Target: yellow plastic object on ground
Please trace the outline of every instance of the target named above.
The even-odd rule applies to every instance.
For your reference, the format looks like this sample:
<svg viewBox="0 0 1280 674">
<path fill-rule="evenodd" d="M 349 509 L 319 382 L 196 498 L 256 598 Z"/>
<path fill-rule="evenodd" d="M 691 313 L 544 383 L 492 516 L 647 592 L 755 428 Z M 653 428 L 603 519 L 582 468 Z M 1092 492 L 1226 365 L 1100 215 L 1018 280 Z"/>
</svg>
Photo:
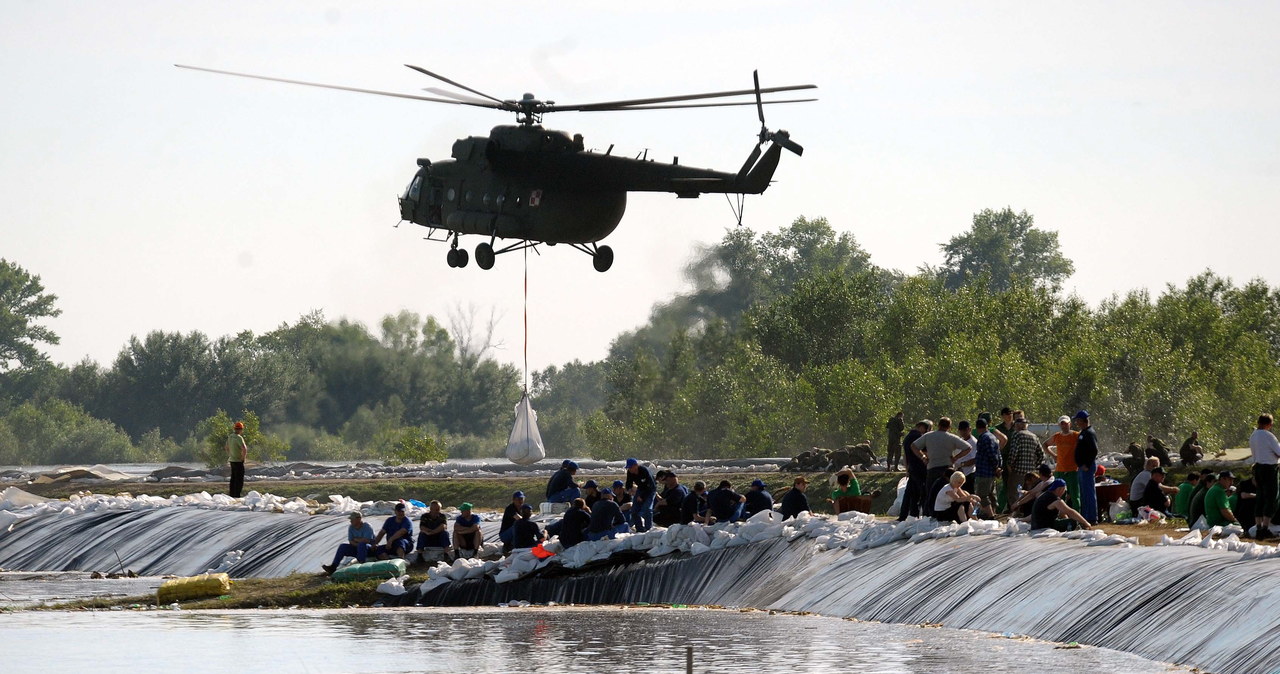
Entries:
<svg viewBox="0 0 1280 674">
<path fill-rule="evenodd" d="M 191 577 L 177 578 L 166 581 L 157 589 L 157 604 L 163 604 L 191 599 L 219 596 L 228 593 L 231 587 L 230 577 L 225 572 L 215 574 L 204 574 Z"/>
</svg>

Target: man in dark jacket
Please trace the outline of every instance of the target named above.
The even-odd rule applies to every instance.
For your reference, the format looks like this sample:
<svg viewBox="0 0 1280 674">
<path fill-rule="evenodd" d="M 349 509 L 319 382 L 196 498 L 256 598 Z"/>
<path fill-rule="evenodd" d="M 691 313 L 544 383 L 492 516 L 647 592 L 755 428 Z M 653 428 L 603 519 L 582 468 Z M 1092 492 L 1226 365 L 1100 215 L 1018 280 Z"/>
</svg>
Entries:
<svg viewBox="0 0 1280 674">
<path fill-rule="evenodd" d="M 629 528 L 618 505 L 614 502 L 611 491 L 605 489 L 602 493 L 602 498 L 591 511 L 591 515 L 587 531 L 587 539 L 593 541 L 605 538 L 615 538 L 617 534 L 629 532 Z"/>
<path fill-rule="evenodd" d="M 578 472 L 578 465 L 574 461 L 566 459 L 562 463 L 561 468 L 556 471 L 549 480 L 546 495 L 547 501 L 553 503 L 570 503 L 574 499 L 583 496 L 573 476 Z"/>
<path fill-rule="evenodd" d="M 521 509 L 525 504 L 525 494 L 521 491 L 516 491 L 512 496 L 512 502 L 505 508 L 499 531 L 499 537 L 503 544 L 503 553 L 507 554 L 511 551 L 513 544 L 514 526 L 519 519 Z"/>
<path fill-rule="evenodd" d="M 757 478 L 752 482 L 751 487 L 745 495 L 745 500 L 744 517 L 748 519 L 759 512 L 772 509 L 774 504 L 774 500 L 770 492 L 766 491 L 766 485 L 762 480 Z"/>
<path fill-rule="evenodd" d="M 806 511 L 810 510 L 808 501 L 805 492 L 809 481 L 803 475 L 795 478 L 793 486 L 783 497 L 780 509 L 780 513 L 784 519 L 791 519 Z"/>
<path fill-rule="evenodd" d="M 716 489 L 709 492 L 707 497 L 709 509 L 718 522 L 732 522 L 742 519 L 746 498 L 732 489 L 731 481 L 722 480 Z"/>
<path fill-rule="evenodd" d="M 566 512 L 560 523 L 559 532 L 559 540 L 562 546 L 566 549 L 586 540 L 586 530 L 589 525 L 592 513 L 590 509 L 586 508 L 584 500 L 580 498 L 574 500 L 570 510 Z"/>
<path fill-rule="evenodd" d="M 702 524 L 712 524 L 713 520 L 709 512 L 706 495 L 706 484 L 702 481 L 696 481 L 692 490 L 685 498 L 681 507 L 681 524 L 697 523 Z"/>
<path fill-rule="evenodd" d="M 682 517 L 682 508 L 685 500 L 690 493 L 688 488 L 680 484 L 678 476 L 673 471 L 660 471 L 660 475 L 665 487 L 655 514 L 655 523 L 660 526 L 667 527 L 679 523 L 685 523 Z"/>
<path fill-rule="evenodd" d="M 653 513 L 657 488 L 656 482 L 652 472 L 635 458 L 628 458 L 626 462 L 627 479 L 625 485 L 626 490 L 633 494 L 630 512 L 630 519 L 637 533 L 648 531 L 653 525 Z"/>
<path fill-rule="evenodd" d="M 521 507 L 520 518 L 514 525 L 513 546 L 517 548 L 532 548 L 543 541 L 543 533 L 537 523 L 532 521 L 532 507 L 526 504 Z"/>
<path fill-rule="evenodd" d="M 902 451 L 902 441 L 905 428 L 903 411 L 899 411 L 889 419 L 885 426 L 887 437 L 887 447 L 886 466 L 887 470 L 897 471 Z"/>
<path fill-rule="evenodd" d="M 1098 450 L 1097 435 L 1090 423 L 1090 414 L 1085 410 L 1079 410 L 1072 419 L 1080 430 L 1075 449 L 1075 459 L 1078 470 L 1081 504 L 1080 514 L 1091 524 L 1098 523 L 1098 509 L 1096 499 L 1095 479 Z"/>
<path fill-rule="evenodd" d="M 909 516 L 921 516 L 924 505 L 927 474 L 927 465 L 925 461 L 913 448 L 914 442 L 932 429 L 932 422 L 928 420 L 920 420 L 903 440 L 903 452 L 907 468 L 907 481 L 904 492 L 898 520 L 903 521 Z"/>
</svg>

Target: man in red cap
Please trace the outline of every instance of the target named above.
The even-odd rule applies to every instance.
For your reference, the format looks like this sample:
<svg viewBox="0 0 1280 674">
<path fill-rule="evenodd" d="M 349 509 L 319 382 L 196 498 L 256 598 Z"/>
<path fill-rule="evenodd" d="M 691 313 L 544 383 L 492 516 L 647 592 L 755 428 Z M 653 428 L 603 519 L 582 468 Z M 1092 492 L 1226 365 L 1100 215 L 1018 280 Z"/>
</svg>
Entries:
<svg viewBox="0 0 1280 674">
<path fill-rule="evenodd" d="M 240 498 L 243 486 L 245 470 L 244 466 L 247 455 L 247 444 L 243 437 L 244 426 L 242 422 L 237 421 L 234 425 L 234 433 L 228 437 L 226 444 L 231 471 L 229 493 L 234 498 Z"/>
</svg>

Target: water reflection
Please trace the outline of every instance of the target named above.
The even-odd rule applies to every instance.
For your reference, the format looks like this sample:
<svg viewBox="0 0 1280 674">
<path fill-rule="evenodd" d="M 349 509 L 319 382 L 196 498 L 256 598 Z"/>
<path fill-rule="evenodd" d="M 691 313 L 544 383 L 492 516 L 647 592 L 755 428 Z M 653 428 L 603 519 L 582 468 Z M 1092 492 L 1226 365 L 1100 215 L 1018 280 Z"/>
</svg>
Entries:
<svg viewBox="0 0 1280 674">
<path fill-rule="evenodd" d="M 340 611 L 142 612 L 19 613 L 1 617 L 0 652 L 6 653 L 6 671 L 79 672 L 125 672 L 170 670 L 195 673 L 227 671 L 235 663 L 270 672 L 408 672 L 431 671 L 499 672 L 526 671 L 684 671 L 686 645 L 694 646 L 696 672 L 796 671 L 937 672 L 942 671 L 1022 672 L 1029 670 L 1159 672 L 1168 666 L 1117 652 L 1091 648 L 1060 650 L 1047 643 L 1006 639 L 975 632 L 862 623 L 812 616 L 772 616 L 759 612 L 592 607 L 506 609 L 412 609 Z M 74 633 L 77 649 L 61 651 L 53 662 L 43 644 L 63 643 Z"/>
</svg>

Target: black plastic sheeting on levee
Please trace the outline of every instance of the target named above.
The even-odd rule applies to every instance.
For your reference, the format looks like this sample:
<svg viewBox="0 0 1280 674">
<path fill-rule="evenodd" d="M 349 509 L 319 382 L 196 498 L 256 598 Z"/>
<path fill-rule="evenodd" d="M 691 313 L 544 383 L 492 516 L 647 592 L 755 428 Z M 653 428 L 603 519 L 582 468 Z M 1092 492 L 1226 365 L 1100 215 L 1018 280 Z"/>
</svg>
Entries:
<svg viewBox="0 0 1280 674">
<path fill-rule="evenodd" d="M 619 553 L 606 562 L 599 562 L 577 571 L 548 567 L 547 572 L 500 584 L 489 577 L 448 583 L 422 594 L 414 590 L 399 597 L 395 603 L 400 605 L 455 606 L 493 605 L 521 600 L 536 603 L 582 604 L 659 603 L 760 605 L 771 602 L 794 586 L 794 581 L 785 575 L 785 566 L 804 567 L 814 548 L 811 540 L 803 539 L 791 543 L 778 539 L 770 542 L 711 551 L 695 556 L 681 554 L 649 559 L 638 553 Z"/>
<path fill-rule="evenodd" d="M 345 542 L 348 520 L 345 516 L 209 510 L 188 506 L 126 511 L 102 511 L 70 515 L 52 514 L 21 520 L 8 532 L 0 534 L 0 568 L 19 571 L 118 571 L 121 566 L 143 575 L 195 575 L 218 566 L 228 551 L 244 550 L 243 558 L 228 572 L 234 577 L 281 577 L 297 572 L 320 572 L 320 565 L 329 563 L 339 543 Z M 481 528 L 488 540 L 496 536 L 497 523 L 484 523 Z M 377 530 L 389 515 L 369 515 L 366 519 Z"/>
<path fill-rule="evenodd" d="M 1106 647 L 1157 660 L 1204 668 L 1216 672 L 1280 672 L 1280 559 L 1242 561 L 1239 554 L 1177 546 L 1122 548 L 1084 545 L 1077 541 L 981 536 L 898 543 L 854 553 L 844 550 L 819 551 L 807 537 L 788 543 L 778 539 L 691 556 L 682 554 L 634 562 L 616 555 L 610 563 L 574 572 L 563 570 L 498 585 L 489 578 L 446 583 L 423 594 L 410 590 L 397 603 L 436 606 L 494 605 L 516 601 L 568 604 L 658 603 L 715 605 L 812 612 L 824 615 L 909 624 L 926 623 Z"/>
</svg>

